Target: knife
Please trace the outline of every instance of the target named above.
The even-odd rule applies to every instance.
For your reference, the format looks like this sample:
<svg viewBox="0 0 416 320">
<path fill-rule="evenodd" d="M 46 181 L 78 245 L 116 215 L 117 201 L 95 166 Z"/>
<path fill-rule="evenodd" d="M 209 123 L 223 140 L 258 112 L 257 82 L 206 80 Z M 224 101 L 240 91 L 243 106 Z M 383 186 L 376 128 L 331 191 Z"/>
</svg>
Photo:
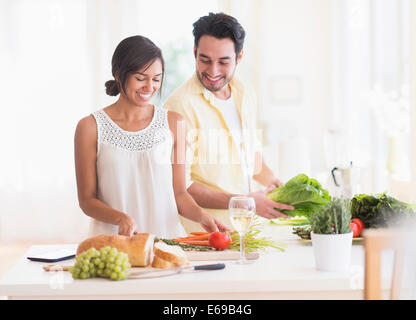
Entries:
<svg viewBox="0 0 416 320">
<path fill-rule="evenodd" d="M 211 264 L 191 266 L 183 266 L 175 268 L 164 269 L 156 270 L 149 270 L 137 272 L 133 272 L 129 274 L 128 279 L 147 278 L 160 277 L 172 275 L 180 273 L 185 270 L 218 270 L 226 268 L 224 263 L 218 263 L 216 264 Z"/>
</svg>

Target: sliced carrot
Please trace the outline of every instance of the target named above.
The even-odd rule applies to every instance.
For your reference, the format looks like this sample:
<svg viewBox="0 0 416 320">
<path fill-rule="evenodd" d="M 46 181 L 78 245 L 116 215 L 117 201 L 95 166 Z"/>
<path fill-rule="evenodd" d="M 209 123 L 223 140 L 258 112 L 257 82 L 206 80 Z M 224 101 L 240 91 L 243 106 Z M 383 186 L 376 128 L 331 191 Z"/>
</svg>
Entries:
<svg viewBox="0 0 416 320">
<path fill-rule="evenodd" d="M 183 240 L 208 240 L 210 235 L 211 234 L 208 234 L 204 235 L 192 236 L 180 238 L 173 239 L 176 241 Z"/>
<path fill-rule="evenodd" d="M 209 241 L 207 240 L 179 240 L 181 241 L 176 241 L 178 242 L 186 244 L 196 245 L 201 246 L 210 246 Z"/>
<path fill-rule="evenodd" d="M 209 236 L 209 235 L 206 236 L 204 235 L 200 236 L 191 236 L 187 237 L 177 238 L 173 239 L 176 241 L 183 240 L 208 240 Z"/>
</svg>

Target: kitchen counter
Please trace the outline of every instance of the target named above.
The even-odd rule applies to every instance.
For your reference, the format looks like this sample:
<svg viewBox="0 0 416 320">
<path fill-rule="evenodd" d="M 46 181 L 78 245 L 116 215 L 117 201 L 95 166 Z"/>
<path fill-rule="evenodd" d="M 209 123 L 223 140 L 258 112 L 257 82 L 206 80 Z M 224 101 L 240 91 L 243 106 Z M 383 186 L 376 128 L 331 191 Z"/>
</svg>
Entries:
<svg viewBox="0 0 416 320">
<path fill-rule="evenodd" d="M 218 261 L 226 264 L 225 269 L 213 271 L 187 271 L 166 277 L 143 279 L 130 279 L 122 281 L 112 281 L 100 278 L 81 280 L 73 280 L 71 274 L 65 271 L 45 272 L 42 267 L 50 263 L 33 262 L 25 258 L 31 255 L 77 245 L 46 245 L 32 246 L 0 281 L 0 296 L 6 296 L 10 299 L 173 299 L 203 299 L 207 300 L 261 299 L 363 299 L 364 251 L 362 243 L 354 243 L 352 249 L 351 266 L 346 272 L 326 272 L 316 270 L 311 242 L 305 242 L 291 233 L 292 226 L 266 226 L 263 234 L 273 236 L 273 240 L 282 241 L 288 245 L 284 253 L 274 249 L 261 254 L 258 260 L 248 265 L 238 265 L 230 261 Z M 390 287 L 388 274 L 393 270 L 389 266 L 383 270 L 383 287 Z M 63 265 L 73 265 L 74 259 L 55 263 Z M 191 264 L 215 263 L 216 261 L 195 261 Z M 383 259 L 391 260 L 391 255 L 386 255 Z"/>
</svg>

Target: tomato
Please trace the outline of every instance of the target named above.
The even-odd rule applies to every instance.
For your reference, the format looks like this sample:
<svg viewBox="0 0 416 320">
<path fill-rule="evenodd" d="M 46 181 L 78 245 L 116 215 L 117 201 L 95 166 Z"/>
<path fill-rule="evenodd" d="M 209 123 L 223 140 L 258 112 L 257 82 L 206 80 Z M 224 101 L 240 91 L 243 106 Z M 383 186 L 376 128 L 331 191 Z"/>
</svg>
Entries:
<svg viewBox="0 0 416 320">
<path fill-rule="evenodd" d="M 360 227 L 357 223 L 353 222 L 351 222 L 350 225 L 350 227 L 353 233 L 353 236 L 354 238 L 359 236 L 360 234 Z"/>
<path fill-rule="evenodd" d="M 361 234 L 365 227 L 364 223 L 361 219 L 357 218 L 356 218 L 352 219 L 353 224 L 354 223 L 357 223 L 359 226 L 360 230 L 359 234 L 361 235 Z"/>
<path fill-rule="evenodd" d="M 231 242 L 231 239 L 228 233 L 226 232 L 222 232 L 216 231 L 218 232 L 212 232 L 209 237 L 209 244 L 214 248 L 218 250 L 222 250 L 227 249 Z"/>
</svg>

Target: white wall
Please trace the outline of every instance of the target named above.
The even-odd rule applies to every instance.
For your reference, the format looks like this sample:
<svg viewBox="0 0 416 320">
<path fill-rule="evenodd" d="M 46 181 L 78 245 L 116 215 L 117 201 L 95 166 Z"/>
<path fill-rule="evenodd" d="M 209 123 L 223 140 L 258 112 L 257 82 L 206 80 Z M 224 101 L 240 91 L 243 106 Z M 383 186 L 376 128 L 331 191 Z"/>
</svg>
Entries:
<svg viewBox="0 0 416 320">
<path fill-rule="evenodd" d="M 410 72 L 411 104 L 411 123 L 416 125 L 416 2 L 411 0 L 410 5 L 410 10 L 409 14 L 411 25 L 409 34 L 410 46 L 410 56 L 411 68 Z M 410 186 L 411 191 L 409 200 L 414 204 L 416 201 L 416 126 L 413 124 L 411 131 L 411 170 L 412 174 Z"/>
<path fill-rule="evenodd" d="M 2 98 L 0 105 L 3 121 L 0 127 L 1 142 L 0 173 L 0 241 L 77 241 L 85 236 L 88 229 L 89 219 L 80 209 L 78 203 L 75 176 L 73 142 L 75 129 L 78 121 L 92 112 L 112 103 L 116 99 L 105 95 L 104 83 L 111 78 L 111 60 L 115 47 L 123 38 L 136 34 L 144 34 L 158 43 L 163 41 L 163 37 L 174 40 L 188 27 L 189 39 L 192 34 L 192 24 L 200 15 L 217 9 L 217 2 L 198 0 L 189 5 L 187 0 L 176 0 L 174 6 L 170 0 L 155 0 L 151 2 L 128 0 L 0 0 L 0 69 L 3 75 L 0 79 Z M 184 8 L 188 10 L 179 10 L 175 17 L 172 7 Z"/>
<path fill-rule="evenodd" d="M 259 104 L 259 119 L 264 126 L 265 155 L 269 165 L 285 181 L 296 172 L 303 171 L 314 175 L 327 170 L 324 154 L 323 136 L 328 127 L 329 113 L 331 106 L 331 0 L 294 0 L 290 1 L 280 0 L 256 1 L 257 8 L 245 8 L 253 13 L 250 18 L 240 12 L 241 21 L 247 30 L 245 64 L 240 74 L 254 82 L 258 94 Z M 292 157 L 293 171 L 283 165 L 282 160 L 279 167 L 279 144 L 285 139 L 304 138 L 309 146 L 310 170 L 305 159 L 298 159 L 304 156 L 305 152 L 296 153 L 305 144 L 300 144 L 300 148 L 292 148 L 294 153 L 286 156 Z M 291 90 L 300 89 L 299 101 L 284 101 L 285 98 L 296 98 L 296 92 L 287 97 Z M 280 97 L 272 98 L 275 93 Z M 279 172 L 279 168 L 288 170 Z M 272 86 L 275 79 L 277 86 Z M 277 92 L 280 87 L 284 92 Z"/>
</svg>

